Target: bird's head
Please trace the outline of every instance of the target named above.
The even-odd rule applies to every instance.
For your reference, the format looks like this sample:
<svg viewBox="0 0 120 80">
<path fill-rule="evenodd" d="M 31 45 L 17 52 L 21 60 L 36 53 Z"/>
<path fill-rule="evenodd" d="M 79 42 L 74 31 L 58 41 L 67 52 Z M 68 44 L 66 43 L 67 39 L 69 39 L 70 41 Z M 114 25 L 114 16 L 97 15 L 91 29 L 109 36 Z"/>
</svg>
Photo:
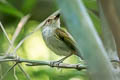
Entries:
<svg viewBox="0 0 120 80">
<path fill-rule="evenodd" d="M 60 13 L 59 13 L 55 16 L 50 16 L 46 21 L 43 27 L 45 28 L 46 27 L 59 28 L 60 26 Z"/>
</svg>

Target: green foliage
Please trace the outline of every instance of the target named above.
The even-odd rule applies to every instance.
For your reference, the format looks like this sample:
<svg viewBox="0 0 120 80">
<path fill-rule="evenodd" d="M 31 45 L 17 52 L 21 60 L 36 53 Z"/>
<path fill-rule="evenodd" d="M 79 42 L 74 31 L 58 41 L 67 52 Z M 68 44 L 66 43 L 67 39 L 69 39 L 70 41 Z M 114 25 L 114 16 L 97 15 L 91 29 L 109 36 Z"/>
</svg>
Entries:
<svg viewBox="0 0 120 80">
<path fill-rule="evenodd" d="M 24 16 L 23 15 L 22 12 L 21 12 L 14 7 L 10 4 L 7 2 L 0 1 L 0 12 L 2 12 L 10 15 L 15 16 L 20 18 Z"/>
<path fill-rule="evenodd" d="M 99 35 L 101 36 L 102 32 L 101 28 L 100 19 L 99 17 L 95 15 L 92 11 L 88 11 L 92 21 L 93 21 L 94 26 L 96 29 Z"/>
<path fill-rule="evenodd" d="M 91 19 L 90 18 L 88 14 L 86 9 L 82 3 L 82 0 L 57 0 L 57 3 L 61 9 L 61 11 L 66 22 L 67 26 L 67 27 L 76 41 L 77 43 L 77 45 L 76 45 L 83 56 L 83 57 L 87 63 L 88 67 L 88 71 L 90 75 L 90 78 L 93 80 L 115 80 L 114 74 L 112 70 L 112 65 L 109 61 L 107 54 L 101 40 L 96 31 L 94 28 L 94 26 Z M 95 16 L 92 15 L 90 16 L 95 18 Z M 102 71 L 99 71 L 100 70 Z"/>
<path fill-rule="evenodd" d="M 25 13 L 30 13 L 32 9 L 35 5 L 37 1 L 38 0 L 24 0 L 23 2 L 22 11 Z"/>
<path fill-rule="evenodd" d="M 85 7 L 91 10 L 98 11 L 98 6 L 97 8 L 96 0 L 83 0 L 83 2 L 85 5 Z"/>
</svg>

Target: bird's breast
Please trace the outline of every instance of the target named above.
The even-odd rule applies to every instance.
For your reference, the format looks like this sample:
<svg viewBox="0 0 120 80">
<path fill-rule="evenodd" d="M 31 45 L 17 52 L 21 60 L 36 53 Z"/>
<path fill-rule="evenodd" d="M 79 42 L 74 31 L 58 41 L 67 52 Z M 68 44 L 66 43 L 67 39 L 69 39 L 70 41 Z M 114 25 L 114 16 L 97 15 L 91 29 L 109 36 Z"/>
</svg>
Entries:
<svg viewBox="0 0 120 80">
<path fill-rule="evenodd" d="M 69 55 L 70 54 L 70 50 L 64 42 L 56 38 L 58 37 L 55 36 L 54 29 L 46 28 L 42 31 L 43 38 L 48 48 L 49 48 L 58 55 L 65 56 Z"/>
</svg>

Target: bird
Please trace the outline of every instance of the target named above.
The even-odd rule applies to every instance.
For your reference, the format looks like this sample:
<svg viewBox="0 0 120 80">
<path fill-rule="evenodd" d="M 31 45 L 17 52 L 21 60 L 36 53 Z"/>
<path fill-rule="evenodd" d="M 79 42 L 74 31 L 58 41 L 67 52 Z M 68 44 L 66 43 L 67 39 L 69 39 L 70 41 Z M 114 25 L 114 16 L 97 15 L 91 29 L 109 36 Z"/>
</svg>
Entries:
<svg viewBox="0 0 120 80">
<path fill-rule="evenodd" d="M 57 55 L 60 56 L 64 56 L 63 58 L 57 61 L 54 62 L 62 63 L 65 59 L 66 59 L 72 55 L 76 55 L 80 57 L 82 59 L 83 59 L 81 55 L 80 55 L 78 50 L 75 45 L 76 43 L 75 41 L 69 32 L 64 30 L 65 29 L 61 28 L 60 23 L 60 13 L 56 14 L 55 16 L 51 16 L 45 21 L 44 25 L 43 25 L 41 30 L 43 39 L 47 47 L 51 50 Z"/>
</svg>

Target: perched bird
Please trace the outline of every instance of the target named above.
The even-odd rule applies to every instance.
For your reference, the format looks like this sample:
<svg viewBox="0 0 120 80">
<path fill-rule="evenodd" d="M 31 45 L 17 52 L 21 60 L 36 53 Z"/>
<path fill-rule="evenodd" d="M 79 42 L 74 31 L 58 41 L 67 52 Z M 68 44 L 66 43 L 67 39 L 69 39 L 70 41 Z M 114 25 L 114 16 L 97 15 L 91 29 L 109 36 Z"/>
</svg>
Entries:
<svg viewBox="0 0 120 80">
<path fill-rule="evenodd" d="M 60 25 L 60 16 L 59 12 L 56 16 L 52 16 L 47 19 L 44 25 L 41 30 L 42 30 L 42 35 L 45 42 L 45 43 L 49 49 L 50 49 L 57 55 L 61 56 L 65 56 L 65 57 L 58 61 L 56 61 L 60 63 L 62 62 L 67 58 L 73 54 L 74 54 L 80 57 L 81 58 L 82 58 L 80 54 L 79 54 L 77 49 L 75 45 L 75 42 L 71 35 L 66 31 L 61 28 Z"/>
</svg>

